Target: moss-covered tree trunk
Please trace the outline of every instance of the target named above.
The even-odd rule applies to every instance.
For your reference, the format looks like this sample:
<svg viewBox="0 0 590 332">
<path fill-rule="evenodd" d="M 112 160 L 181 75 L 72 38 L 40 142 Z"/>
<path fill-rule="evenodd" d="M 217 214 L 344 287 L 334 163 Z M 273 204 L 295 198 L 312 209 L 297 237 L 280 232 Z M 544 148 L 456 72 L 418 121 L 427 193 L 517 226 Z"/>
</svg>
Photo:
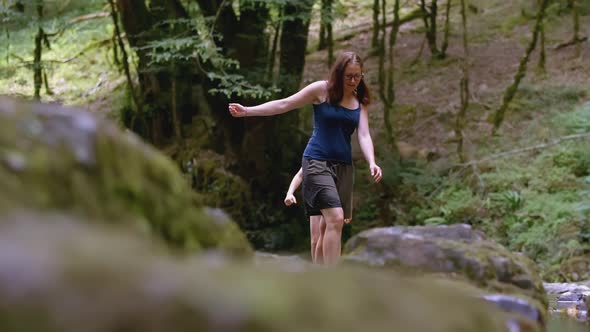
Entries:
<svg viewBox="0 0 590 332">
<path fill-rule="evenodd" d="M 383 104 L 384 125 L 386 130 L 387 140 L 391 148 L 395 149 L 395 137 L 392 120 L 392 116 L 395 106 L 395 82 L 394 78 L 395 50 L 395 46 L 400 24 L 399 12 L 400 6 L 399 0 L 395 0 L 393 9 L 394 17 L 393 24 L 390 33 L 388 42 L 386 45 L 386 15 L 385 0 L 382 4 L 381 43 L 379 58 L 379 96 Z M 387 68 L 385 63 L 387 57 Z"/>
<path fill-rule="evenodd" d="M 276 78 L 275 71 L 275 67 L 278 53 L 279 40 L 282 29 L 283 13 L 283 6 L 280 6 L 278 19 L 272 26 L 274 30 L 272 36 L 271 48 L 268 55 L 267 68 L 267 81 L 271 82 L 275 82 Z"/>
<path fill-rule="evenodd" d="M 532 38 L 520 62 L 512 84 L 507 88 L 504 94 L 501 106 L 496 111 L 494 115 L 493 124 L 492 135 L 495 135 L 503 121 L 507 107 L 517 92 L 519 84 L 526 74 L 527 65 L 531 54 L 535 48 L 537 43 L 538 37 L 542 28 L 543 20 L 549 0 L 542 0 L 542 1 L 537 14 Z"/>
<path fill-rule="evenodd" d="M 273 222 L 283 222 L 286 227 L 289 223 L 287 214 L 297 214 L 298 219 L 302 217 L 296 209 L 284 210 L 281 199 L 290 179 L 300 166 L 304 143 L 308 138 L 301 135 L 298 129 L 299 115 L 297 111 L 273 117 L 251 117 L 240 119 L 232 118 L 227 110 L 228 99 L 224 96 L 207 94 L 207 100 L 215 121 L 215 150 L 225 155 L 232 171 L 246 179 L 252 190 L 252 197 L 259 205 L 250 209 L 257 212 L 238 221 L 249 230 L 264 228 Z M 266 3 L 256 2 L 241 8 L 239 20 L 230 5 L 220 9 L 221 0 L 215 6 L 211 6 L 212 1 L 203 1 L 202 8 L 206 17 L 216 16 L 219 9 L 216 31 L 223 35 L 223 39 L 216 42 L 226 56 L 230 56 L 240 62 L 240 71 L 250 82 L 263 83 L 267 72 L 268 49 L 266 31 L 269 17 L 266 11 Z M 312 1 L 289 1 L 283 4 L 282 25 L 278 41 L 280 51 L 279 58 L 279 78 L 277 82 L 281 91 L 279 97 L 290 95 L 300 88 L 304 63 Z M 250 105 L 262 103 L 268 100 L 233 97 L 232 101 Z M 214 82 L 206 81 L 205 90 L 215 87 Z M 284 213 L 282 220 L 272 217 L 279 213 Z"/>
<path fill-rule="evenodd" d="M 441 57 L 446 57 L 446 53 L 448 46 L 450 30 L 450 22 L 451 0 L 447 0 L 447 2 L 445 8 L 445 17 L 444 34 L 443 41 L 441 47 Z"/>
<path fill-rule="evenodd" d="M 470 59 L 469 54 L 468 39 L 467 20 L 465 0 L 461 0 L 460 5 L 460 9 L 462 28 L 462 40 L 464 52 L 462 67 L 463 76 L 460 82 L 460 94 L 461 102 L 460 109 L 457 115 L 455 130 L 455 134 L 457 138 L 457 153 L 461 162 L 465 162 L 466 159 L 463 150 L 464 136 L 464 132 L 466 125 L 466 115 L 469 104 L 470 91 L 469 86 L 469 63 Z"/>
<path fill-rule="evenodd" d="M 382 2 L 381 43 L 379 50 L 379 71 L 378 75 L 379 85 L 378 95 L 383 105 L 383 120 L 385 129 L 387 144 L 386 148 L 388 157 L 395 162 L 399 162 L 395 131 L 393 118 L 395 114 L 395 80 L 394 76 L 395 60 L 395 46 L 400 25 L 401 25 L 399 16 L 400 4 L 400 0 L 395 0 L 393 7 L 393 21 L 388 40 L 387 38 L 386 27 L 386 1 Z M 392 215 L 389 203 L 394 199 L 396 192 L 395 183 L 389 183 L 379 187 L 381 200 L 384 203 L 379 204 L 379 218 L 382 220 L 388 220 L 392 222 L 396 217 Z"/>
<path fill-rule="evenodd" d="M 326 31 L 328 19 L 327 10 L 327 4 L 329 0 L 321 0 L 320 19 L 320 26 L 319 35 L 318 50 L 322 50 L 326 48 L 327 44 L 326 38 L 327 36 L 327 31 Z"/>
<path fill-rule="evenodd" d="M 379 31 L 381 31 L 380 26 L 379 18 L 380 10 L 380 1 L 378 0 L 374 0 L 373 3 L 373 26 L 372 41 L 371 45 L 374 50 L 378 48 L 379 46 Z"/>
<path fill-rule="evenodd" d="M 257 2 L 241 8 L 240 17 L 237 17 L 230 3 L 222 0 L 210 1 L 199 1 L 200 7 L 206 17 L 217 17 L 214 30 L 221 35 L 221 39 L 215 41 L 220 48 L 223 55 L 239 61 L 240 65 L 240 73 L 248 80 L 252 82 L 264 82 L 267 70 L 268 48 L 268 38 L 265 32 L 269 16 L 267 8 L 264 4 Z M 207 93 L 206 98 L 215 124 L 213 142 L 213 146 L 217 152 L 224 154 L 235 172 L 243 176 L 256 177 L 258 168 L 256 159 L 259 155 L 255 152 L 264 148 L 264 141 L 251 141 L 247 135 L 248 131 L 264 130 L 258 126 L 266 119 L 260 118 L 236 119 L 232 117 L 227 110 L 227 105 L 229 101 L 226 96 L 218 94 L 214 95 Z M 247 99 L 236 97 L 231 101 L 243 103 L 247 105 L 262 102 L 262 100 Z M 208 80 L 204 80 L 203 85 L 206 91 L 216 87 L 215 82 Z"/>
<path fill-rule="evenodd" d="M 569 4 L 570 8 L 571 6 L 573 25 L 573 34 L 572 41 L 575 43 L 576 47 L 576 56 L 580 56 L 581 52 L 581 44 L 582 40 L 579 34 L 580 27 L 579 14 L 578 1 L 574 0 L 568 0 Z"/>
<path fill-rule="evenodd" d="M 159 145 L 173 139 L 175 135 L 173 116 L 171 112 L 171 102 L 173 73 L 171 71 L 171 63 L 153 63 L 150 52 L 145 46 L 155 41 L 175 36 L 181 32 L 185 32 L 190 28 L 181 23 L 174 23 L 174 19 L 188 19 L 188 14 L 181 3 L 177 0 L 152 0 L 147 7 L 145 1 L 139 0 L 117 0 L 117 9 L 121 16 L 121 22 L 127 34 L 129 43 L 136 51 L 138 76 L 141 104 L 146 105 L 139 114 L 146 125 L 142 127 L 131 128 L 150 140 L 155 144 Z M 190 123 L 192 116 L 198 112 L 199 106 L 192 97 L 192 85 L 201 79 L 196 69 L 196 64 L 189 61 L 177 62 L 176 64 L 179 74 L 176 78 L 176 87 L 178 116 L 182 123 Z"/>
<path fill-rule="evenodd" d="M 438 7 L 437 0 L 432 0 L 428 7 L 425 0 L 420 0 L 420 7 L 422 11 L 423 15 L 423 20 L 425 28 L 425 33 L 426 37 L 431 53 L 431 58 L 441 58 L 441 53 L 437 45 L 437 23 Z"/>
<path fill-rule="evenodd" d="M 135 105 L 135 111 L 129 124 L 132 129 L 135 125 L 135 121 L 137 118 L 137 114 L 142 114 L 142 101 L 131 76 L 131 70 L 129 64 L 129 57 L 126 50 L 125 44 L 121 35 L 119 24 L 119 13 L 117 12 L 114 0 L 108 0 L 110 6 L 114 29 L 114 39 L 115 37 L 114 45 L 118 45 L 118 48 L 121 53 L 120 63 L 123 68 L 127 82 L 127 87 Z M 116 53 L 115 56 L 115 62 L 119 61 Z"/>
<path fill-rule="evenodd" d="M 331 67 L 334 59 L 334 52 L 333 48 L 334 44 L 333 37 L 333 25 L 334 15 L 333 4 L 333 0 L 326 0 L 327 4 L 327 8 L 326 10 L 328 14 L 328 21 L 326 25 L 326 43 L 328 51 L 328 66 Z"/>
<path fill-rule="evenodd" d="M 34 82 L 34 100 L 40 100 L 40 92 L 42 87 L 43 81 L 42 71 L 43 71 L 42 59 L 42 55 L 43 43 L 46 39 L 45 33 L 42 27 L 43 13 L 43 0 L 36 0 L 35 4 L 36 6 L 38 26 L 38 31 L 34 39 L 35 43 L 34 54 L 33 66 Z"/>
<path fill-rule="evenodd" d="M 279 78 L 278 84 L 281 90 L 280 96 L 285 97 L 297 91 L 301 86 L 302 76 L 305 63 L 305 58 L 311 11 L 313 0 L 302 0 L 298 2 L 293 2 L 285 6 L 285 16 L 298 17 L 294 19 L 288 20 L 283 23 L 283 31 L 280 42 L 281 46 Z M 272 159 L 268 160 L 270 166 L 279 161 L 282 168 L 286 170 L 297 170 L 292 165 L 299 165 L 305 142 L 308 138 L 303 136 L 297 131 L 300 115 L 295 111 L 281 116 L 273 121 L 272 131 L 277 135 L 267 142 L 272 146 L 271 151 Z M 288 178 L 283 178 L 281 182 L 287 184 Z M 260 135 L 268 135 L 261 131 Z M 290 148 L 285 149 L 286 145 Z"/>
<path fill-rule="evenodd" d="M 539 33 L 540 43 L 539 58 L 537 66 L 539 73 L 544 74 L 546 73 L 546 57 L 545 36 L 545 26 L 544 19 L 541 24 Z M 537 4 L 540 5 L 542 0 L 537 0 Z"/>
</svg>

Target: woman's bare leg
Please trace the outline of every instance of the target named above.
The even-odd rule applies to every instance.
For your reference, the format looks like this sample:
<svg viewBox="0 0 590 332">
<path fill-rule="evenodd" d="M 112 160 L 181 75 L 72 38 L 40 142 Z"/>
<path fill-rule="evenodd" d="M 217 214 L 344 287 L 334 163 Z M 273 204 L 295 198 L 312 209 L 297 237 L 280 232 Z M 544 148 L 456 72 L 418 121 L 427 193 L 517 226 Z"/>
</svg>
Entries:
<svg viewBox="0 0 590 332">
<path fill-rule="evenodd" d="M 317 216 L 309 216 L 310 226 L 311 252 L 312 262 L 316 264 L 321 264 L 322 258 L 321 256 L 318 262 L 318 257 L 316 253 L 316 249 L 319 243 L 320 245 L 321 243 L 320 239 L 321 235 L 321 226 L 322 216 L 321 215 Z"/>
<path fill-rule="evenodd" d="M 323 263 L 327 265 L 333 265 L 337 264 L 341 254 L 341 238 L 344 221 L 343 212 L 343 208 L 330 208 L 321 210 L 323 216 L 326 224 L 326 229 L 322 240 L 323 244 Z"/>
</svg>

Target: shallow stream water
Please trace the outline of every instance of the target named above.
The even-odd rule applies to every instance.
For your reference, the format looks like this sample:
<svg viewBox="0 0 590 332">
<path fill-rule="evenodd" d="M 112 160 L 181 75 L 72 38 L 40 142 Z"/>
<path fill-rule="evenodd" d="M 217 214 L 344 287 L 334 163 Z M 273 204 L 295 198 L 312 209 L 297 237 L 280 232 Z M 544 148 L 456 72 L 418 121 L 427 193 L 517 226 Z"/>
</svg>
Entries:
<svg viewBox="0 0 590 332">
<path fill-rule="evenodd" d="M 547 332 L 590 332 L 590 326 L 586 323 L 580 322 L 573 318 L 569 317 L 565 315 L 557 314 L 551 314 L 548 321 L 547 328 Z"/>
<path fill-rule="evenodd" d="M 590 325 L 587 320 L 585 322 L 575 318 L 565 313 L 560 313 L 554 312 L 549 314 L 549 317 L 547 325 L 547 332 L 590 332 Z M 564 310 L 564 306 L 557 303 L 557 295 L 553 294 L 548 295 L 549 299 L 549 305 L 550 311 L 559 308 Z"/>
</svg>

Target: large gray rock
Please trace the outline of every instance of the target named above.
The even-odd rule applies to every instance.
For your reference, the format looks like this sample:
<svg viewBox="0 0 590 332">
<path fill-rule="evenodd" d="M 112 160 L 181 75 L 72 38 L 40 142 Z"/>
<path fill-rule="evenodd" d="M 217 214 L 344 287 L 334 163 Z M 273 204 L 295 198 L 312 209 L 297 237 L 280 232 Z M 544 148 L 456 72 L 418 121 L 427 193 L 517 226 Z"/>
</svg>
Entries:
<svg viewBox="0 0 590 332">
<path fill-rule="evenodd" d="M 453 226 L 391 227 L 370 229 L 353 237 L 345 244 L 343 261 L 378 267 L 395 267 L 407 270 L 413 270 L 443 274 L 468 280 L 478 286 L 494 292 L 525 295 L 538 301 L 546 309 L 547 302 L 542 282 L 533 262 L 524 256 L 513 254 L 501 246 L 486 239 L 483 233 L 472 229 L 469 225 L 451 225 Z"/>
<path fill-rule="evenodd" d="M 75 212 L 84 220 L 127 225 L 167 243 L 172 247 L 190 251 L 202 248 L 223 248 L 234 253 L 250 255 L 252 251 L 245 237 L 232 220 L 211 210 L 204 211 L 200 208 L 199 199 L 183 178 L 177 166 L 168 158 L 130 133 L 122 131 L 114 124 L 82 110 L 46 104 L 18 102 L 12 99 L 0 98 L 0 215 L 19 209 Z"/>
<path fill-rule="evenodd" d="M 279 332 L 324 331 L 354 332 L 363 331 L 419 331 L 442 332 L 471 331 L 486 332 L 513 331 L 540 331 L 534 323 L 502 312 L 450 281 L 443 285 L 427 278 L 407 279 L 396 274 L 349 267 L 334 269 L 313 269 L 300 273 L 285 272 L 266 266 L 205 259 L 197 257 L 180 259 L 168 256 L 143 239 L 129 235 L 122 229 L 110 229 L 82 223 L 70 217 L 53 216 L 51 222 L 35 220 L 48 216 L 18 215 L 0 221 L 0 330 L 26 332 L 48 331 L 73 332 L 157 331 L 246 332 L 275 331 Z"/>
</svg>

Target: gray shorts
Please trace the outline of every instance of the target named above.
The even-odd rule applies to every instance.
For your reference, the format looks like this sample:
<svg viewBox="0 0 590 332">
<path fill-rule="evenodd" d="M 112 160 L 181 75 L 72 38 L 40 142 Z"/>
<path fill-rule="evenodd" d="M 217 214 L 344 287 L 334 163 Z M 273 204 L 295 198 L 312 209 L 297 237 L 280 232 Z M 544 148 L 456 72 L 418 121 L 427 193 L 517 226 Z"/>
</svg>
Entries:
<svg viewBox="0 0 590 332">
<path fill-rule="evenodd" d="M 321 209 L 342 207 L 345 219 L 352 219 L 352 207 L 354 175 L 354 169 L 352 165 L 335 162 L 303 158 L 302 162 L 303 176 L 303 183 L 302 185 L 305 209 L 308 216 L 321 215 Z"/>
</svg>

